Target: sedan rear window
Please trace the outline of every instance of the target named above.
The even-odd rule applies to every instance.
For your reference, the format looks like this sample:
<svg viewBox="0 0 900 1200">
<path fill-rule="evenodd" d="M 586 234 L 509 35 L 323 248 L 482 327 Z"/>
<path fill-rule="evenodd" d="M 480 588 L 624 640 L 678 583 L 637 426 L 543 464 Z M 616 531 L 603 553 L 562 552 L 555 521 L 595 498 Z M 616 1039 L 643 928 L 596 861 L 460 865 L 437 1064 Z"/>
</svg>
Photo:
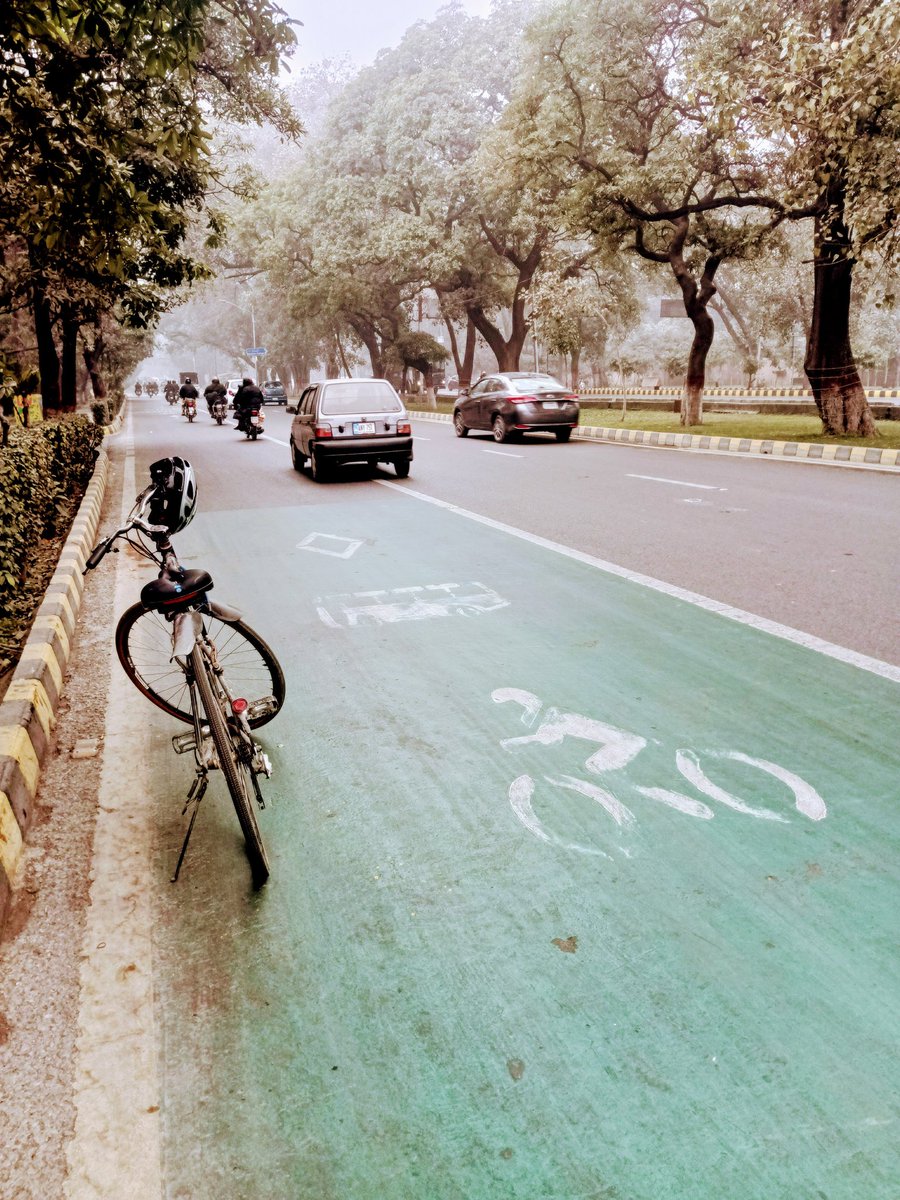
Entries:
<svg viewBox="0 0 900 1200">
<path fill-rule="evenodd" d="M 530 395 L 549 394 L 566 394 L 566 389 L 556 381 L 551 378 L 520 376 L 512 377 L 513 390 L 518 394 Z"/>
<path fill-rule="evenodd" d="M 356 414 L 401 411 L 403 406 L 390 384 L 380 381 L 349 381 L 329 384 L 325 390 L 319 411 L 324 415 Z"/>
</svg>

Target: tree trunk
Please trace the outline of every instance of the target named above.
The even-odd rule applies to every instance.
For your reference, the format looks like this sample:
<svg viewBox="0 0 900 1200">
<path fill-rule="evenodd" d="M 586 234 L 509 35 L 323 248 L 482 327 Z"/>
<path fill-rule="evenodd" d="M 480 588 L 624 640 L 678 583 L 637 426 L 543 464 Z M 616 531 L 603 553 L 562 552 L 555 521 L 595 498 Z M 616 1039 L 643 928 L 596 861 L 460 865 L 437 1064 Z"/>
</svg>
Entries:
<svg viewBox="0 0 900 1200">
<path fill-rule="evenodd" d="M 103 350 L 103 341 L 101 336 L 97 336 L 93 345 L 85 344 L 83 350 L 83 359 L 90 378 L 93 394 L 96 400 L 102 400 L 106 398 L 107 394 L 106 384 L 99 365 Z"/>
<path fill-rule="evenodd" d="M 62 312 L 62 335 L 61 339 L 62 351 L 61 374 L 61 406 L 63 411 L 74 412 L 77 406 L 77 344 L 79 324 L 70 307 L 65 305 Z"/>
<path fill-rule="evenodd" d="M 713 281 L 721 259 L 713 254 L 707 258 L 699 284 L 688 269 L 683 256 L 683 249 L 689 226 L 686 217 L 674 222 L 675 234 L 669 247 L 669 261 L 682 293 L 686 313 L 694 328 L 694 335 L 688 358 L 688 364 L 681 404 L 680 421 L 684 427 L 702 424 L 702 405 L 705 382 L 705 363 L 716 330 L 707 307 L 717 291 Z"/>
<path fill-rule="evenodd" d="M 580 368 L 581 346 L 576 346 L 571 353 L 571 391 L 578 392 L 580 381 Z"/>
<path fill-rule="evenodd" d="M 702 405 L 705 382 L 705 362 L 714 337 L 714 323 L 705 306 L 693 313 L 689 313 L 694 327 L 694 335 L 688 359 L 688 366 L 681 406 L 680 420 L 682 425 L 689 426 L 702 424 Z"/>
<path fill-rule="evenodd" d="M 814 261 L 814 302 L 804 366 L 826 434 L 867 437 L 878 436 L 875 424 L 855 363 L 850 341 L 849 321 L 853 264 L 846 228 L 840 219 L 816 218 Z"/>
<path fill-rule="evenodd" d="M 36 282 L 33 287 L 32 307 L 38 355 L 38 364 L 44 414 L 58 412 L 61 406 L 60 375 L 60 363 L 54 339 L 51 313 L 49 302 L 41 285 Z"/>
<path fill-rule="evenodd" d="M 477 339 L 477 330 L 469 317 L 466 328 L 466 338 L 462 362 L 458 376 L 459 385 L 460 389 L 467 388 L 471 385 Z"/>
</svg>

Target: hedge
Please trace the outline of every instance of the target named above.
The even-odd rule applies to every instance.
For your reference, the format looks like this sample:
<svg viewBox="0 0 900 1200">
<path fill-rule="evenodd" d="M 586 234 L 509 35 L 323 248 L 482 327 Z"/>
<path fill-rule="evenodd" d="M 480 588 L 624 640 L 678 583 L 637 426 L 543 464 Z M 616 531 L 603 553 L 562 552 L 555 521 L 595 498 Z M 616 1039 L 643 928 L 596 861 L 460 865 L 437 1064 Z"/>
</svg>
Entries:
<svg viewBox="0 0 900 1200">
<path fill-rule="evenodd" d="M 80 498 L 91 476 L 103 435 L 102 429 L 83 416 L 78 415 L 46 421 L 29 429 L 13 428 L 8 446 L 0 450 L 0 609 L 17 593 L 24 579 L 28 562 L 41 540 L 61 533 L 73 514 L 70 500 Z"/>
</svg>

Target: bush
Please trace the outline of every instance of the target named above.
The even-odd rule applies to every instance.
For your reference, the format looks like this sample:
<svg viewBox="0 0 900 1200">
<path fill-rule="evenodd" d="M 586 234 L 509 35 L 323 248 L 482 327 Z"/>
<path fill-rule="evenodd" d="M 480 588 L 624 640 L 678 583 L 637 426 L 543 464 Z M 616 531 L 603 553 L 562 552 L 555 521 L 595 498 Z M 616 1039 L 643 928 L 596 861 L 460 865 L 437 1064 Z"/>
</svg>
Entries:
<svg viewBox="0 0 900 1200">
<path fill-rule="evenodd" d="M 0 451 L 0 607 L 18 591 L 29 562 L 41 539 L 55 536 L 65 528 L 90 479 L 103 436 L 101 428 L 81 415 L 43 422 L 29 429 L 17 428 L 11 432 L 9 445 Z"/>
<path fill-rule="evenodd" d="M 101 426 L 111 423 L 106 400 L 101 400 L 92 402 L 90 407 L 94 423 Z"/>
</svg>

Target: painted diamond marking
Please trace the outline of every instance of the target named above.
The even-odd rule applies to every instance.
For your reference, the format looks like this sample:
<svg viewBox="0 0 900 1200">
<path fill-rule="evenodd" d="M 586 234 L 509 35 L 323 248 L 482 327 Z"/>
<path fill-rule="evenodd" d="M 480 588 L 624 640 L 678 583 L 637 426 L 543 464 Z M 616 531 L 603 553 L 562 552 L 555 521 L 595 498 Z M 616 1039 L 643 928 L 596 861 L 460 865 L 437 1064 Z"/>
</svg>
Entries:
<svg viewBox="0 0 900 1200">
<path fill-rule="evenodd" d="M 339 558 L 348 559 L 365 543 L 361 540 L 353 539 L 322 533 L 312 533 L 297 544 L 297 548 Z"/>
</svg>

